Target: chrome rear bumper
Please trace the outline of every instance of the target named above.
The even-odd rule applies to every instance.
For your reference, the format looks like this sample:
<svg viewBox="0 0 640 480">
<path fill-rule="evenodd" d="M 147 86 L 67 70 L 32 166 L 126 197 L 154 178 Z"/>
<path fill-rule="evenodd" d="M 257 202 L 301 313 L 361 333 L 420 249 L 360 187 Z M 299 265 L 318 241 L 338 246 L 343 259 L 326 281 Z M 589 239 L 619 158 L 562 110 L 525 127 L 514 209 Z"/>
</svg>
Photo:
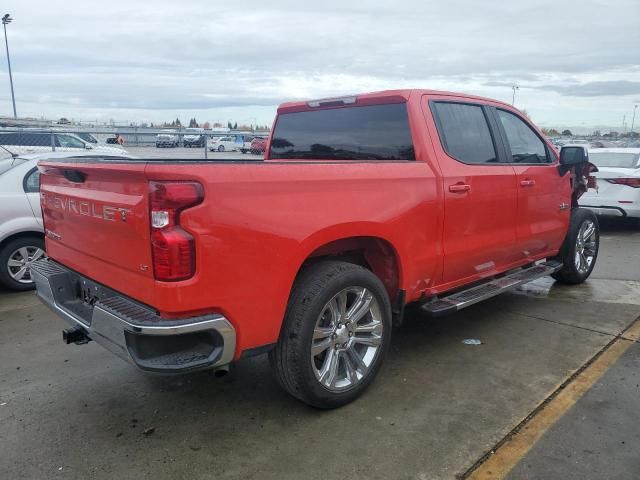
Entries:
<svg viewBox="0 0 640 480">
<path fill-rule="evenodd" d="M 64 267 L 51 259 L 47 259 L 32 263 L 31 274 L 36 285 L 38 297 L 69 324 L 82 329 L 87 336 L 120 357 L 131 362 L 143 370 L 160 373 L 175 373 L 211 368 L 229 364 L 234 356 L 236 340 L 235 329 L 223 315 L 215 314 L 178 320 L 167 320 L 160 317 L 154 310 Z"/>
</svg>

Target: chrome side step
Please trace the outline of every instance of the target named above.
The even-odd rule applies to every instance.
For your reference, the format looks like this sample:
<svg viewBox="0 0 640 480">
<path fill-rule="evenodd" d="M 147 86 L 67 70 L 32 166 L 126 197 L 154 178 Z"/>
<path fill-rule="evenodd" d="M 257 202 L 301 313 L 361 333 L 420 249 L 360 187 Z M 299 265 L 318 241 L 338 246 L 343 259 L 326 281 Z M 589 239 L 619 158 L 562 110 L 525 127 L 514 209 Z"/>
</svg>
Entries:
<svg viewBox="0 0 640 480">
<path fill-rule="evenodd" d="M 429 300 L 421 307 L 428 314 L 435 317 L 453 313 L 464 308 L 502 293 L 541 277 L 549 275 L 556 272 L 562 268 L 562 263 L 555 261 L 547 261 L 530 267 L 512 272 L 504 276 L 490 280 L 479 285 L 442 297 Z"/>
</svg>

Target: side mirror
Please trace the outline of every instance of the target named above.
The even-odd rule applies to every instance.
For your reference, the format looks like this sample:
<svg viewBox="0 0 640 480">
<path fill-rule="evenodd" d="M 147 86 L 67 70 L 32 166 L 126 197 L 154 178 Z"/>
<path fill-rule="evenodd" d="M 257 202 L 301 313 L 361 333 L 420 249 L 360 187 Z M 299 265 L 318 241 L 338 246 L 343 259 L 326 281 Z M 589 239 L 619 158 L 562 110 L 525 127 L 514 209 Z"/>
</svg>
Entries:
<svg viewBox="0 0 640 480">
<path fill-rule="evenodd" d="M 565 147 L 562 147 L 560 153 L 560 160 L 559 171 L 561 175 L 566 174 L 573 167 L 577 165 L 588 163 L 589 161 L 588 151 L 586 147 L 578 146 L 569 146 Z"/>
</svg>

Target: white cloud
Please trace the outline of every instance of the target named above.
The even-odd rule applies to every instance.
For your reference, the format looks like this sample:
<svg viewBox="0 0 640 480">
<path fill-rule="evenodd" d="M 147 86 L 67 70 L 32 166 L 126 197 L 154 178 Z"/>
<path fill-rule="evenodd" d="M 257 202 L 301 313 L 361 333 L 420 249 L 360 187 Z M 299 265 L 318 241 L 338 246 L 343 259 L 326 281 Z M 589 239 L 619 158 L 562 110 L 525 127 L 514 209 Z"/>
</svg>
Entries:
<svg viewBox="0 0 640 480">
<path fill-rule="evenodd" d="M 638 96 L 633 83 L 640 81 L 640 51 L 632 45 L 640 45 L 640 4 L 637 0 L 599 1 L 518 1 L 489 3 L 472 0 L 429 1 L 309 2 L 289 1 L 220 3 L 208 1 L 114 1 L 97 5 L 92 2 L 38 0 L 15 5 L 9 10 L 16 20 L 8 28 L 19 114 L 144 121 L 196 116 L 202 120 L 239 120 L 257 116 L 259 123 L 270 123 L 278 103 L 291 99 L 323 97 L 379 89 L 413 87 L 463 91 L 511 101 L 511 83 L 521 84 L 516 101 L 542 123 L 618 123 Z M 0 84 L 0 113 L 11 111 L 7 85 Z"/>
</svg>

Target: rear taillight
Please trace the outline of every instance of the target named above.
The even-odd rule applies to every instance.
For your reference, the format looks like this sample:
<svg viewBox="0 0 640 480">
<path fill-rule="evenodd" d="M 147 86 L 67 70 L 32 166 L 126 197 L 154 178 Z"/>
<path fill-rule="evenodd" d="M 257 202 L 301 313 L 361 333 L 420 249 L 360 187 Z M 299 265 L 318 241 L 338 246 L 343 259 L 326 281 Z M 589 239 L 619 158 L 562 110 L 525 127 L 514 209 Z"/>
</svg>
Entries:
<svg viewBox="0 0 640 480">
<path fill-rule="evenodd" d="M 640 188 L 640 178 L 607 178 L 606 181 L 613 184 L 624 185 L 629 186 L 635 188 Z"/>
<path fill-rule="evenodd" d="M 155 280 L 166 281 L 176 281 L 188 279 L 195 274 L 195 243 L 193 237 L 180 226 L 180 213 L 187 208 L 192 207 L 202 202 L 204 197 L 202 185 L 196 182 L 159 182 L 152 181 L 150 185 L 149 195 L 151 228 L 151 242 Z"/>
</svg>

